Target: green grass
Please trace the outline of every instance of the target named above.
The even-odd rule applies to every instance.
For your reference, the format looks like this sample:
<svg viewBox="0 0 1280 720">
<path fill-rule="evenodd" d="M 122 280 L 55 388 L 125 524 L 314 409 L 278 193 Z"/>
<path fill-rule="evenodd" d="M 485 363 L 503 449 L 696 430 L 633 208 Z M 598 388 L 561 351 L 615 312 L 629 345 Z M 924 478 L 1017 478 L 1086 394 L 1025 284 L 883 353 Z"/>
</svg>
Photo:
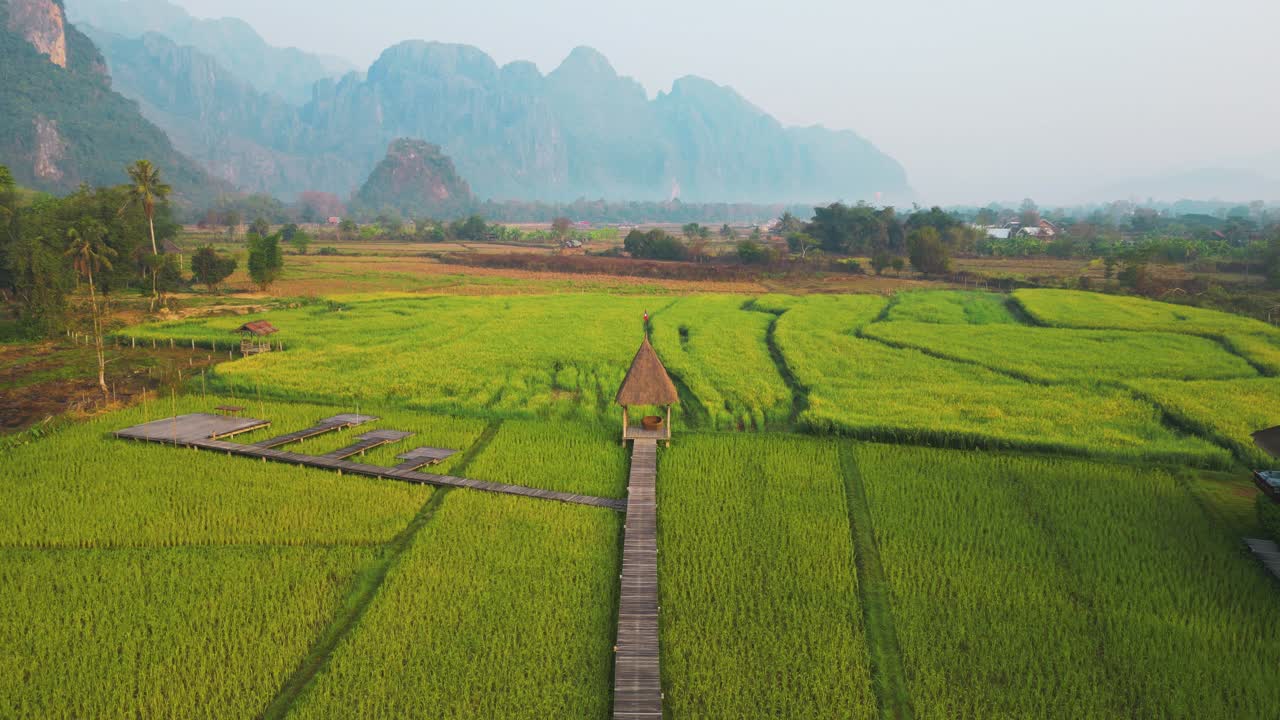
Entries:
<svg viewBox="0 0 1280 720">
<path fill-rule="evenodd" d="M 313 549 L 309 548 L 234 547 L 110 550 L 0 550 L 0 678 L 0 713 L 7 717 L 126 719 L 255 717 L 266 705 L 276 689 L 306 651 L 313 634 L 323 627 L 368 551 L 354 548 Z"/>
<path fill-rule="evenodd" d="M 501 718 L 606 718 L 609 712 L 614 618 L 617 594 L 619 516 L 612 511 L 453 490 L 392 571 L 357 628 L 342 643 L 288 716 L 294 718 L 362 717 Z"/>
<path fill-rule="evenodd" d="M 1280 704 L 1280 688 L 1267 680 L 1280 646 L 1280 609 L 1272 582 L 1239 547 L 1239 540 L 1216 526 L 1180 484 L 1164 472 L 1080 462 L 881 446 L 860 446 L 857 457 L 868 492 L 880 550 L 893 590 L 893 606 L 914 706 L 919 717 L 1264 717 Z"/>
<path fill-rule="evenodd" d="M 663 673 L 667 707 L 673 717 L 724 718 L 759 717 L 873 717 L 877 713 L 871 682 L 839 457 L 836 444 L 784 436 L 701 435 L 684 437 L 660 454 L 658 490 Z"/>
</svg>

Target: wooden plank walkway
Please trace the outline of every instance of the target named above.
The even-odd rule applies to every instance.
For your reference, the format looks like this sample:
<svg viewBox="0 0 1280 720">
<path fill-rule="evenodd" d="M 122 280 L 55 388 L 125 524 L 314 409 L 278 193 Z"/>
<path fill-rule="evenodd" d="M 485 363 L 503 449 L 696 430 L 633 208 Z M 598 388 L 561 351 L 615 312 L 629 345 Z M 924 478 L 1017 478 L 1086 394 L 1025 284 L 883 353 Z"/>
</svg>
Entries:
<svg viewBox="0 0 1280 720">
<path fill-rule="evenodd" d="M 357 437 L 358 442 L 340 449 L 322 455 L 322 457 L 340 460 L 357 455 L 361 455 L 371 449 L 384 445 L 396 442 L 412 435 L 412 433 L 408 432 L 385 430 L 378 430 L 363 434 Z"/>
<path fill-rule="evenodd" d="M 456 454 L 457 451 L 448 449 L 428 447 L 419 447 L 397 456 L 402 462 L 394 467 L 398 470 L 415 470 L 424 466 L 436 464 Z"/>
<path fill-rule="evenodd" d="M 656 515 L 656 442 L 651 439 L 638 439 L 633 443 L 623 550 L 621 587 L 615 660 L 613 714 L 615 720 L 643 719 L 662 720 L 662 696 L 659 657 L 659 638 Z"/>
<path fill-rule="evenodd" d="M 376 416 L 353 414 L 340 414 L 320 421 L 311 427 L 294 432 L 267 439 L 253 444 L 259 447 L 274 448 L 315 437 L 324 434 L 379 420 Z"/>
<path fill-rule="evenodd" d="M 463 488 L 625 511 L 628 504 L 621 500 L 426 473 L 402 469 L 356 463 L 345 460 L 295 453 L 269 448 L 214 439 L 205 432 L 210 423 L 205 416 L 180 416 L 123 429 L 113 434 L 119 438 L 190 447 L 244 457 L 338 471 L 357 475 L 428 485 Z M 266 421 L 211 415 L 229 423 L 233 421 L 259 423 L 247 429 L 266 426 Z M 223 429 L 232 426 L 224 424 L 216 427 Z"/>
<path fill-rule="evenodd" d="M 1275 541 L 1260 539 L 1246 538 L 1244 542 L 1259 560 L 1276 578 L 1280 581 L 1280 548 Z"/>
</svg>

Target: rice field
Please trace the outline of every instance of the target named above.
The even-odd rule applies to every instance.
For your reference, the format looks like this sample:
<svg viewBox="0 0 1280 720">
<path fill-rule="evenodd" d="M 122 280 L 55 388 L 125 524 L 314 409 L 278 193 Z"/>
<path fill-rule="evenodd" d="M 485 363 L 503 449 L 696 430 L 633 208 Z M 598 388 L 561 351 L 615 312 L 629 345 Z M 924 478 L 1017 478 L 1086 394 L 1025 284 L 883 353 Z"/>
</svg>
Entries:
<svg viewBox="0 0 1280 720">
<path fill-rule="evenodd" d="M 655 315 L 652 322 L 654 346 L 670 372 L 681 380 L 693 396 L 682 398 L 682 403 L 697 402 L 710 427 L 721 429 L 762 429 L 767 426 L 785 424 L 791 412 L 792 395 L 771 359 L 766 344 L 767 329 L 775 319 L 772 315 L 744 309 L 745 299 L 740 296 L 697 296 L 682 298 Z"/>
<path fill-rule="evenodd" d="M 1007 296 L 987 292 L 967 291 L 913 291 L 899 293 L 895 297 L 886 319 L 892 322 L 914 322 L 938 324 L 981 325 L 1002 324 L 1018 324 L 1017 320 L 1009 309 L 1009 300 Z"/>
<path fill-rule="evenodd" d="M 384 541 L 397 534 L 429 496 L 430 488 L 337 474 L 319 469 L 247 461 L 243 458 L 108 438 L 110 432 L 149 420 L 189 412 L 208 412 L 232 398 L 192 396 L 137 407 L 71 426 L 42 439 L 3 452 L 5 482 L 0 483 L 0 546 L 86 548 L 236 544 L 304 545 L 314 543 L 370 543 Z M 361 426 L 356 433 L 379 427 L 415 431 L 412 442 L 467 450 L 484 428 L 479 421 L 389 412 L 380 423 Z M 246 414 L 273 420 L 271 428 L 235 438 L 245 443 L 307 427 L 320 419 L 350 409 L 282 403 L 253 401 Z M 323 452 L 347 444 L 345 437 L 323 437 L 289 448 L 304 452 Z M 414 446 L 401 443 L 400 452 Z"/>
<path fill-rule="evenodd" d="M 920 718 L 989 717 L 1267 717 L 1280 703 L 1280 688 L 1267 679 L 1280 652 L 1280 610 L 1273 581 L 1239 548 L 1239 540 L 1221 532 L 1177 481 L 1165 472 L 1065 460 L 1033 459 L 978 453 L 862 445 L 857 456 L 893 598 L 893 610 L 915 713 Z"/>
<path fill-rule="evenodd" d="M 707 718 L 776 717 L 873 717 L 878 714 L 870 685 L 869 663 L 857 593 L 858 586 L 838 455 L 834 444 L 783 436 L 704 435 L 687 437 L 660 456 L 658 494 L 664 690 L 672 716 Z"/>
<path fill-rule="evenodd" d="M 1241 357 L 1229 352 L 1216 342 L 1202 337 L 1170 333 L 1039 328 L 1002 324 L 980 326 L 950 325 L 942 326 L 910 322 L 885 322 L 866 326 L 864 336 L 895 346 L 918 349 L 938 357 L 951 358 L 993 369 L 1035 382 L 1047 383 L 1078 382 L 1088 384 L 1125 381 L 1134 378 L 1193 380 L 1259 377 L 1257 371 Z"/>
<path fill-rule="evenodd" d="M 10 718 L 77 719 L 251 718 L 259 714 L 308 649 L 313 637 L 324 627 L 368 551 L 357 548 L 204 547 L 194 548 L 99 550 L 0 549 L 0 685 L 0 714 Z"/>
<path fill-rule="evenodd" d="M 461 491 L 448 491 L 438 510 L 391 573 L 355 631 L 348 636 L 294 706 L 289 718 L 361 717 L 366 718 L 608 718 L 610 707 L 613 631 L 617 592 L 619 515 L 611 511 Z"/>
<path fill-rule="evenodd" d="M 629 465 L 628 450 L 620 445 L 620 434 L 595 424 L 555 423 L 544 421 L 511 420 L 503 422 L 486 448 L 467 469 L 467 476 L 476 479 L 603 497 L 625 497 Z"/>
<path fill-rule="evenodd" d="M 412 438 L 370 451 L 360 462 L 392 467 L 398 454 L 421 444 L 461 451 L 432 470 L 464 477 L 625 499 L 628 462 L 613 397 L 642 336 L 641 315 L 650 312 L 653 344 L 684 392 L 672 447 L 658 453 L 662 685 L 668 717 L 883 717 L 907 707 L 916 718 L 1271 717 L 1280 699 L 1271 675 L 1280 660 L 1280 589 L 1240 547 L 1240 533 L 1258 531 L 1244 464 L 1264 463 L 1248 434 L 1280 422 L 1280 335 L 1259 322 L 1177 306 L 1077 293 L 940 291 L 883 296 L 616 296 L 596 294 L 425 297 L 382 294 L 302 301 L 258 316 L 212 317 L 126 329 L 121 336 L 226 349 L 246 319 L 270 319 L 286 350 L 225 363 L 175 396 L 4 442 L 0 455 L 0 716 L 24 718 L 290 717 L 609 718 L 623 514 L 518 497 L 431 488 L 110 438 L 109 432 L 144 421 L 236 403 L 273 426 L 235 439 L 247 443 L 310 426 L 328 415 L 360 411 L 380 421 L 310 439 L 288 449 L 322 455 L 375 428 L 412 431 Z"/>
<path fill-rule="evenodd" d="M 1191 382 L 1147 381 L 1130 383 L 1143 395 L 1150 398 L 1187 426 L 1205 435 L 1218 438 L 1243 460 L 1257 467 L 1266 467 L 1274 462 L 1255 446 L 1250 435 L 1254 432 L 1280 424 L 1280 378 L 1255 378 L 1244 380 Z"/>
<path fill-rule="evenodd" d="M 808 406 L 800 420 L 811 432 L 845 434 L 872 439 L 959 447 L 1016 448 L 1058 453 L 1134 458 L 1225 468 L 1232 462 L 1226 450 L 1198 437 L 1178 433 L 1164 423 L 1158 409 L 1122 390 L 1081 383 L 1064 389 L 1030 383 L 980 367 L 931 357 L 917 350 L 893 348 L 858 336 L 887 307 L 883 298 L 865 297 L 812 297 L 782 314 L 777 331 L 781 352 L 800 383 L 808 389 Z"/>
</svg>

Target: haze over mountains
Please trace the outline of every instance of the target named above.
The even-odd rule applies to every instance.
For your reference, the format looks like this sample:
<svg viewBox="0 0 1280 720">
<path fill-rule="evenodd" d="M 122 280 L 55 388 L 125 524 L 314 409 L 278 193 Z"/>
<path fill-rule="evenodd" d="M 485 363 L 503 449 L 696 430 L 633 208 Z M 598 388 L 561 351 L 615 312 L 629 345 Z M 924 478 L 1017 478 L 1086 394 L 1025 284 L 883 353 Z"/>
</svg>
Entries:
<svg viewBox="0 0 1280 720">
<path fill-rule="evenodd" d="M 206 203 L 232 187 L 211 177 L 202 167 L 173 148 L 165 133 L 140 115 L 136 105 L 112 90 L 104 59 L 90 40 L 65 21 L 61 5 L 53 0 L 0 0 L 0 164 L 8 165 L 19 184 L 65 194 L 83 183 L 107 185 L 125 182 L 125 165 L 146 157 L 165 169 L 165 177 L 178 189 L 179 201 L 188 204 Z"/>
<path fill-rule="evenodd" d="M 362 184 L 396 138 L 412 138 L 440 146 L 479 198 L 561 201 L 582 197 L 626 200 L 681 199 L 693 201 L 818 202 L 837 200 L 907 200 L 912 196 L 903 167 L 854 133 L 816 128 L 787 128 L 729 88 L 698 77 L 685 77 L 651 101 L 637 81 L 618 75 L 603 54 L 584 46 L 574 50 L 557 69 L 545 75 L 527 61 L 498 66 L 486 53 L 469 46 L 410 40 L 390 48 L 364 73 L 343 74 L 340 60 L 270 47 L 243 22 L 198 20 L 162 0 L 70 0 L 68 11 L 103 50 L 118 92 L 138 101 L 144 114 L 168 133 L 177 147 L 219 176 L 246 190 L 270 192 L 287 200 L 308 189 L 347 196 Z"/>
<path fill-rule="evenodd" d="M 0 142 L 0 160 L 35 188 L 58 190 L 116 177 L 124 164 L 145 155 L 170 168 L 184 195 L 206 197 L 231 189 L 272 194 L 289 201 L 308 189 L 329 192 L 346 199 L 362 187 L 393 141 L 403 138 L 437 145 L 478 199 L 566 201 L 578 198 L 793 203 L 868 200 L 899 204 L 938 198 L 914 193 L 902 165 L 854 132 L 786 126 L 730 88 L 692 75 L 651 97 L 637 81 L 617 73 L 606 56 L 586 46 L 575 49 L 547 74 L 523 60 L 500 65 L 484 52 L 471 46 L 408 40 L 390 47 L 363 73 L 338 57 L 273 46 L 241 19 L 197 19 L 167 0 L 67 0 L 70 19 L 84 25 L 57 30 L 70 54 L 94 67 L 86 75 L 77 64 L 62 68 L 44 50 L 20 51 L 14 37 L 35 48 L 22 32 L 6 26 L 8 49 L 22 56 L 2 69 L 9 81 L 0 94 L 8 134 Z M 1071 168 L 1006 160 L 1011 185 L 1045 203 L 1118 199 L 1280 200 L 1280 153 L 1223 158 L 1221 162 L 1177 163 L 1178 148 L 1171 148 L 1168 161 L 1091 174 L 1079 190 L 1049 198 L 1034 194 L 1045 178 L 1068 178 Z M 27 19 L 49 16 L 62 0 L 0 0 L 0 6 L 20 8 Z M 1018 201 L 1023 194 L 982 198 L 978 189 L 972 201 Z M 134 99 L 148 124 L 116 99 Z M 963 185 L 969 169 L 955 166 L 947 173 Z M 857 87 L 832 87 L 832 93 L 862 97 Z M 895 146 L 922 164 L 916 145 Z M 993 114 L 993 128 L 1016 121 Z M 935 120 L 943 130 L 952 122 L 943 112 Z M 1058 143 L 1047 126 L 1042 145 Z M 1001 158 L 1014 149 L 999 147 L 988 153 Z"/>
</svg>

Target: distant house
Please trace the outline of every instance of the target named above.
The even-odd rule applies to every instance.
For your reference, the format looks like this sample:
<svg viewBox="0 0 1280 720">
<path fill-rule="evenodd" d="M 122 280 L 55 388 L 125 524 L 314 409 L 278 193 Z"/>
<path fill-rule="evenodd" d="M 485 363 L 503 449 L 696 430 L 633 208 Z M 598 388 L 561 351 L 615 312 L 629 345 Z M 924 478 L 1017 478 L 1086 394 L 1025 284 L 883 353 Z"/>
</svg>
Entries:
<svg viewBox="0 0 1280 720">
<path fill-rule="evenodd" d="M 338 226 L 341 222 L 341 218 L 336 216 L 332 216 L 327 219 L 327 224 L 333 226 Z"/>
<path fill-rule="evenodd" d="M 184 264 L 184 254 L 182 248 L 176 244 L 172 239 L 165 239 L 160 244 L 159 248 L 161 254 L 167 256 L 171 255 L 176 257 L 180 266 Z"/>
<path fill-rule="evenodd" d="M 1032 237 L 1043 239 L 1049 239 L 1055 237 L 1059 232 L 1059 228 L 1051 222 L 1042 218 L 1037 225 L 1024 227 L 1020 222 L 1012 222 L 1006 225 L 1006 228 L 1010 229 L 1013 236 Z"/>
<path fill-rule="evenodd" d="M 986 238 L 995 239 L 1006 240 L 1010 237 L 1012 232 L 1009 228 L 995 227 L 985 227 Z"/>
</svg>

